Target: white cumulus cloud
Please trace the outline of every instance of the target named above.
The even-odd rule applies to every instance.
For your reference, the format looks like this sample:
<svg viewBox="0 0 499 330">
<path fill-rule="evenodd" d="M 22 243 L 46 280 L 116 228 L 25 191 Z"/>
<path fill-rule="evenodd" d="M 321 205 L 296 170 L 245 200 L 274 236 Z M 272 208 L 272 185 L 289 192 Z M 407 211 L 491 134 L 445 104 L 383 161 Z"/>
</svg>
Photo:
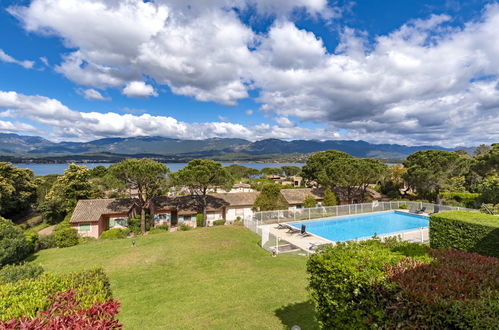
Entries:
<svg viewBox="0 0 499 330">
<path fill-rule="evenodd" d="M 156 96 L 158 95 L 156 91 L 154 90 L 153 86 L 147 84 L 142 81 L 133 81 L 128 83 L 122 91 L 123 94 L 129 97 L 142 97 L 146 98 L 150 96 Z"/>
</svg>

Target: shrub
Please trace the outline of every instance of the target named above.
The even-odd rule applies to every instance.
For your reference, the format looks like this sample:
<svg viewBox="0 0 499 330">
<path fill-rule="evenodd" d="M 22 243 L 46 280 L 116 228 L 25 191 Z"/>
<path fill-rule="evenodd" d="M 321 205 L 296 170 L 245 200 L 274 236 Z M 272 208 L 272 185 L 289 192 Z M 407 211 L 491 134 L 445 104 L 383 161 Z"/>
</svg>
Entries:
<svg viewBox="0 0 499 330">
<path fill-rule="evenodd" d="M 400 204 L 399 209 L 405 209 L 403 210 L 408 209 L 408 205 L 406 204 Z"/>
<path fill-rule="evenodd" d="M 142 233 L 141 228 L 141 215 L 139 214 L 128 220 L 127 225 L 128 229 L 132 232 L 138 235 Z M 146 227 L 146 231 L 149 231 L 151 228 L 151 224 L 150 215 L 146 213 L 146 220 L 145 218 Z"/>
<path fill-rule="evenodd" d="M 324 192 L 324 198 L 322 204 L 322 206 L 334 206 L 339 205 L 338 199 L 335 193 L 329 189 L 326 189 Z"/>
<path fill-rule="evenodd" d="M 43 267 L 38 265 L 26 264 L 21 264 L 19 265 L 7 265 L 0 269 L 0 284 L 10 283 L 14 283 L 20 280 L 35 278 L 42 274 L 44 271 Z"/>
<path fill-rule="evenodd" d="M 56 246 L 55 235 L 53 234 L 45 236 L 40 236 L 38 248 L 40 250 L 54 248 L 58 246 Z"/>
<path fill-rule="evenodd" d="M 439 196 L 447 201 L 452 200 L 464 206 L 464 207 L 471 208 L 477 207 L 478 203 L 477 199 L 481 196 L 480 195 L 479 193 L 459 192 L 441 192 Z"/>
<path fill-rule="evenodd" d="M 127 238 L 128 234 L 129 236 L 130 231 L 129 229 L 121 228 L 114 228 L 103 232 L 100 237 L 100 239 L 122 239 Z"/>
<path fill-rule="evenodd" d="M 475 212 L 455 211 L 431 214 L 429 227 L 430 229 L 430 246 L 433 248 L 451 248 L 459 250 L 464 250 L 490 256 L 499 257 L 499 250 L 498 246 L 499 238 L 499 217 L 491 215 Z"/>
<path fill-rule="evenodd" d="M 39 236 L 37 232 L 33 230 L 26 230 L 24 233 L 27 241 L 29 242 L 32 251 L 35 251 L 39 249 Z"/>
<path fill-rule="evenodd" d="M 310 194 L 305 197 L 305 198 L 303 206 L 306 208 L 313 208 L 317 206 L 317 203 L 314 197 Z"/>
<path fill-rule="evenodd" d="M 54 234 L 55 245 L 60 248 L 69 247 L 73 246 L 78 245 L 79 241 L 79 237 L 76 229 L 75 229 L 69 227 L 65 227 L 67 228 L 60 229 L 55 231 Z"/>
<path fill-rule="evenodd" d="M 29 254 L 33 252 L 33 245 L 29 242 L 21 229 L 17 227 L 10 221 L 0 217 L 0 267 L 7 264 L 17 263 L 25 259 Z"/>
<path fill-rule="evenodd" d="M 243 221 L 242 221 L 241 217 L 238 216 L 234 221 L 233 224 L 236 225 L 243 225 Z"/>
<path fill-rule="evenodd" d="M 42 311 L 38 316 L 32 319 L 22 317 L 5 322 L 0 321 L 0 326 L 3 329 L 57 329 L 61 328 L 68 329 L 121 329 L 122 325 L 115 318 L 119 311 L 119 302 L 112 300 L 105 302 L 97 302 L 93 304 L 88 308 L 84 308 L 81 302 L 77 301 L 75 292 L 72 289 L 65 292 L 59 292 L 49 296 L 47 299 L 51 304 L 46 311 Z"/>
<path fill-rule="evenodd" d="M 182 231 L 188 231 L 193 229 L 194 228 L 190 226 L 185 224 L 181 224 L 179 227 L 179 230 Z"/>
<path fill-rule="evenodd" d="M 159 225 L 161 226 L 156 226 L 149 231 L 149 234 L 154 234 L 168 232 L 169 226 L 167 225 Z"/>
<path fill-rule="evenodd" d="M 198 227 L 202 227 L 203 225 L 203 214 L 197 214 L 196 217 L 196 226 Z"/>
<path fill-rule="evenodd" d="M 423 246 L 411 243 L 402 243 L 390 239 L 386 244 L 373 240 L 368 242 L 341 244 L 335 247 L 326 247 L 309 258 L 307 269 L 310 274 L 310 287 L 317 310 L 319 322 L 323 328 L 364 328 L 462 329 L 477 328 L 495 329 L 499 327 L 499 321 L 496 316 L 499 311 L 499 259 L 456 250 L 431 250 Z"/>
<path fill-rule="evenodd" d="M 384 308 L 387 303 L 385 295 L 380 294 L 388 289 L 388 285 L 383 282 L 385 264 L 394 265 L 405 257 L 410 256 L 422 261 L 430 261 L 423 246 L 412 243 L 400 242 L 393 240 L 383 243 L 377 240 L 358 242 L 339 243 L 334 247 L 324 247 L 321 252 L 311 255 L 307 263 L 307 270 L 310 274 L 310 287 L 313 300 L 316 306 L 319 322 L 323 328 L 342 328 L 347 324 L 352 328 L 365 328 L 367 324 L 376 325 L 384 322 Z"/>
<path fill-rule="evenodd" d="M 215 226 L 224 225 L 226 222 L 226 220 L 220 219 L 222 220 L 217 220 L 213 221 L 213 225 Z"/>
<path fill-rule="evenodd" d="M 18 318 L 22 315 L 29 318 L 33 318 L 41 311 L 47 310 L 51 304 L 46 298 L 55 293 L 74 289 L 76 300 L 82 303 L 84 307 L 89 307 L 94 303 L 98 301 L 106 301 L 112 299 L 109 280 L 101 268 L 62 275 L 58 275 L 49 273 L 44 273 L 38 277 L 19 281 L 15 283 L 9 283 L 0 285 L 0 320 L 6 321 L 14 318 Z"/>
<path fill-rule="evenodd" d="M 499 311 L 499 301 L 490 304 L 492 298 L 499 299 L 499 259 L 456 250 L 434 250 L 429 253 L 435 260 L 427 265 L 409 258 L 404 259 L 394 266 L 387 266 L 386 273 L 388 281 L 396 285 L 398 291 L 392 298 L 386 309 L 388 318 L 399 328 L 439 328 L 464 329 L 499 328 L 499 320 L 493 318 Z"/>
</svg>

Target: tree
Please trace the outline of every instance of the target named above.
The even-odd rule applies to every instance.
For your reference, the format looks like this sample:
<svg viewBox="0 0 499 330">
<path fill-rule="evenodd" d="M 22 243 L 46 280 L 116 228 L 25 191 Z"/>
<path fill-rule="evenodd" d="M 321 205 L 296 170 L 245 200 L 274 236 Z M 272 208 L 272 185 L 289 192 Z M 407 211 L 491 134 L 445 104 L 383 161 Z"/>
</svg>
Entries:
<svg viewBox="0 0 499 330">
<path fill-rule="evenodd" d="M 225 167 L 226 170 L 234 179 L 239 180 L 244 178 L 248 179 L 252 177 L 257 176 L 260 172 L 258 170 L 237 164 L 235 164 Z"/>
<path fill-rule="evenodd" d="M 328 189 L 327 188 L 324 192 L 324 196 L 322 204 L 324 206 L 334 206 L 339 205 L 339 203 L 336 195 L 332 190 Z"/>
<path fill-rule="evenodd" d="M 233 179 L 230 175 L 220 163 L 210 160 L 196 159 L 191 161 L 182 169 L 172 175 L 175 186 L 184 186 L 188 188 L 191 194 L 195 196 L 198 204 L 203 214 L 203 226 L 207 226 L 207 197 L 208 189 L 214 187 L 223 187 L 229 191 L 233 183 Z"/>
<path fill-rule="evenodd" d="M 284 173 L 286 177 L 290 177 L 295 176 L 301 171 L 300 167 L 294 166 L 282 166 L 281 168 Z"/>
<path fill-rule="evenodd" d="M 170 170 L 163 164 L 150 159 L 145 158 L 143 159 L 128 159 L 111 166 L 109 169 L 110 173 L 120 181 L 126 188 L 135 205 L 141 211 L 141 230 L 144 234 L 146 230 L 146 217 L 145 215 L 146 209 L 151 208 L 154 198 L 161 195 L 165 189 L 166 181 L 166 177 Z"/>
<path fill-rule="evenodd" d="M 259 172 L 264 176 L 270 176 L 279 175 L 279 176 L 283 174 L 283 170 L 280 168 L 275 168 L 265 167 Z"/>
<path fill-rule="evenodd" d="M 303 206 L 306 208 L 313 208 L 317 206 L 317 203 L 313 195 L 310 194 L 305 197 L 305 198 Z"/>
<path fill-rule="evenodd" d="M 484 144 L 481 144 L 475 149 L 474 154 L 476 156 L 481 156 L 488 153 L 491 149 L 491 147 Z"/>
<path fill-rule="evenodd" d="M 25 259 L 33 251 L 33 247 L 26 238 L 22 230 L 10 221 L 0 217 L 0 268 L 5 265 L 17 263 Z"/>
<path fill-rule="evenodd" d="M 36 200 L 36 183 L 33 172 L 28 169 L 21 169 L 13 166 L 9 163 L 4 162 L 0 162 L 0 215 L 7 216 L 13 216 L 29 209 Z"/>
<path fill-rule="evenodd" d="M 469 164 L 469 160 L 454 152 L 449 152 L 438 150 L 425 150 L 413 153 L 404 161 L 404 165 L 407 169 L 407 173 L 403 176 L 407 182 L 412 188 L 416 189 L 417 193 L 424 198 L 431 199 L 435 199 L 438 204 L 440 204 L 440 193 L 449 183 L 450 178 L 463 175 L 468 171 Z"/>
<path fill-rule="evenodd" d="M 335 187 L 344 187 L 346 192 L 346 197 L 351 204 L 355 195 L 359 195 L 361 203 L 364 199 L 366 190 L 369 184 L 378 182 L 386 173 L 386 165 L 377 160 L 371 159 L 347 158 L 338 158 L 327 165 L 323 174 L 319 175 L 319 183 L 325 187 L 332 190 Z"/>
<path fill-rule="evenodd" d="M 62 220 L 68 214 L 74 210 L 78 200 L 82 199 L 103 198 L 103 192 L 89 180 L 90 176 L 89 170 L 84 166 L 80 166 L 72 164 L 65 170 L 64 175 L 58 177 L 46 196 L 44 201 L 39 205 L 39 209 L 42 213 L 44 218 L 50 223 L 56 223 Z"/>
<path fill-rule="evenodd" d="M 314 154 L 308 158 L 306 164 L 302 168 L 302 174 L 303 178 L 309 181 L 318 182 L 322 181 L 323 182 L 327 181 L 327 177 L 325 173 L 325 168 L 332 162 L 338 159 L 352 159 L 353 157 L 343 152 L 335 150 L 329 150 L 320 152 Z"/>
<path fill-rule="evenodd" d="M 278 210 L 287 209 L 288 205 L 284 198 L 280 192 L 280 186 L 273 184 L 268 184 L 263 187 L 261 192 L 258 196 L 253 206 L 253 210 L 258 211 L 263 211 Z"/>
<path fill-rule="evenodd" d="M 101 165 L 99 165 L 91 169 L 90 170 L 90 176 L 93 178 L 101 178 L 105 176 L 107 174 L 108 170 L 105 166 Z"/>
</svg>

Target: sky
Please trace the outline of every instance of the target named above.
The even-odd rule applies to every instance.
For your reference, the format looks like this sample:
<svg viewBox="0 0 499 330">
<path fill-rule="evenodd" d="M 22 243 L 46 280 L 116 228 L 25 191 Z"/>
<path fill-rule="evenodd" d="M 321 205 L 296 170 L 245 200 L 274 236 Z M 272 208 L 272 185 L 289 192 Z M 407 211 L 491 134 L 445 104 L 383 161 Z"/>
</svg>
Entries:
<svg viewBox="0 0 499 330">
<path fill-rule="evenodd" d="M 410 145 L 469 146 L 499 142 L 499 1 L 422 0 L 344 1 L 310 0 L 31 0 L 0 0 L 0 132 L 42 136 L 54 141 L 87 141 L 106 137 L 159 136 L 184 139 L 201 139 L 217 137 L 241 138 L 253 141 L 268 138 L 334 140 L 363 140 L 375 143 L 393 143 Z"/>
</svg>

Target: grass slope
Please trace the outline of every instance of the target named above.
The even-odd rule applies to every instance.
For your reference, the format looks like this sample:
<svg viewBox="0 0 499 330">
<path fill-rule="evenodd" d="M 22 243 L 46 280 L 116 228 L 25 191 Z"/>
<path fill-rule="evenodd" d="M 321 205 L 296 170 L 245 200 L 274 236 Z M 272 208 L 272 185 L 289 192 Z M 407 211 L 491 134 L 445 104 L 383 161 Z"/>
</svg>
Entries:
<svg viewBox="0 0 499 330">
<path fill-rule="evenodd" d="M 53 249 L 41 251 L 35 255 L 32 262 L 41 264 L 49 272 L 68 272 L 101 265 L 110 277 L 114 296 L 123 304 L 119 317 L 128 329 L 151 329 L 156 328 L 187 329 L 200 328 L 223 329 L 282 329 L 297 324 L 303 329 L 318 328 L 313 319 L 313 309 L 308 300 L 305 258 L 286 256 L 274 258 L 258 246 L 258 237 L 244 228 L 236 226 L 219 226 L 221 227 L 202 228 L 191 231 L 150 235 L 136 239 L 136 248 L 131 247 L 131 240 L 102 241 L 63 249 Z"/>
</svg>

